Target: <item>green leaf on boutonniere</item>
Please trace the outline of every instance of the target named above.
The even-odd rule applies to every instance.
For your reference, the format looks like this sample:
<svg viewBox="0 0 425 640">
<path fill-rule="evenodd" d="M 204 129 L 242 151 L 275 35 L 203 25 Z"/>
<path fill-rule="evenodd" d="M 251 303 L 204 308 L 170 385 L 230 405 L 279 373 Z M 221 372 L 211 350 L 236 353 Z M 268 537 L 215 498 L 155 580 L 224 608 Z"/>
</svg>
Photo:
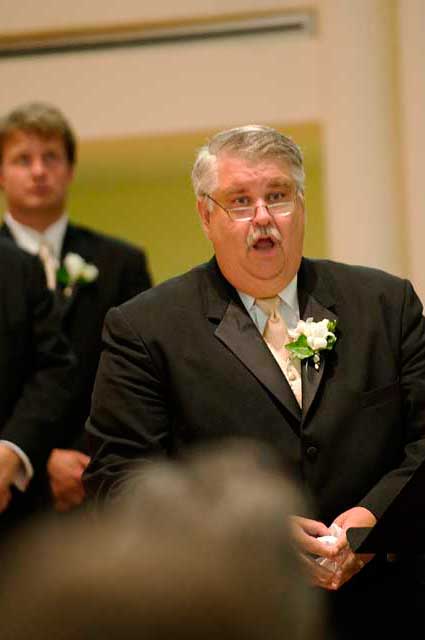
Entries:
<svg viewBox="0 0 425 640">
<path fill-rule="evenodd" d="M 328 331 L 333 332 L 335 331 L 337 324 L 337 320 L 331 320 L 329 321 L 328 322 Z M 336 338 L 335 339 L 336 341 Z"/>
<path fill-rule="evenodd" d="M 293 355 L 301 360 L 308 358 L 314 355 L 314 351 L 309 346 L 307 342 L 307 337 L 304 335 L 300 335 L 297 340 L 289 343 L 285 345 L 286 349 L 291 352 Z"/>
<path fill-rule="evenodd" d="M 68 272 L 64 267 L 64 266 L 59 267 L 59 268 L 56 273 L 57 283 L 65 287 L 69 285 L 70 281 L 70 277 Z"/>
<path fill-rule="evenodd" d="M 327 344 L 326 349 L 328 350 L 332 350 L 334 345 L 336 341 L 336 337 L 332 332 L 332 335 L 329 335 L 327 338 Z M 331 327 L 333 328 L 329 328 L 329 331 L 333 332 L 335 330 L 335 326 Z M 336 325 L 335 321 L 333 324 Z"/>
<path fill-rule="evenodd" d="M 337 338 L 336 339 L 335 331 L 337 323 L 336 319 L 331 321 L 328 321 L 328 331 L 332 334 L 327 336 L 327 345 L 326 349 L 329 350 L 333 349 L 335 343 Z"/>
</svg>

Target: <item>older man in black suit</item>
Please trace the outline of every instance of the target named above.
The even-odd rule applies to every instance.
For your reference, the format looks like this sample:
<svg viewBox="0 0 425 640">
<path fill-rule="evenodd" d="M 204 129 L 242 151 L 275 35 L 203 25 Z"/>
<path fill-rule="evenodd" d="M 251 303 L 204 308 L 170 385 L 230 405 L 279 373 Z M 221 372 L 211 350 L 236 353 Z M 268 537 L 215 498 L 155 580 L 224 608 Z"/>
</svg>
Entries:
<svg viewBox="0 0 425 640">
<path fill-rule="evenodd" d="M 117 491 L 134 461 L 160 455 L 178 456 L 186 447 L 230 436 L 254 437 L 272 444 L 287 467 L 312 496 L 318 511 L 314 519 L 299 516 L 294 520 L 296 536 L 314 584 L 328 590 L 334 607 L 338 638 L 365 637 L 365 628 L 391 633 L 409 617 L 402 604 L 409 588 L 393 573 L 400 571 L 379 558 L 356 556 L 347 545 L 346 530 L 352 526 L 373 526 L 425 457 L 425 327 L 421 305 L 409 282 L 376 270 L 302 258 L 304 226 L 304 174 L 301 152 L 291 140 L 269 127 L 247 126 L 220 133 L 200 151 L 192 174 L 201 222 L 216 251 L 212 261 L 141 295 L 108 314 L 104 333 L 105 347 L 99 367 L 89 425 L 94 456 L 86 478 L 93 491 Z M 322 536 L 333 536 L 330 546 L 321 540 Z M 326 562 L 317 563 L 310 555 L 321 556 Z M 379 606 L 378 596 L 385 601 L 384 608 Z"/>
<path fill-rule="evenodd" d="M 57 291 L 57 296 L 62 308 L 63 328 L 78 359 L 78 374 L 75 381 L 73 406 L 64 424 L 47 466 L 49 484 L 56 508 L 61 511 L 68 510 L 82 501 L 84 497 L 81 475 L 89 460 L 84 437 L 84 424 L 89 412 L 91 394 L 101 349 L 101 331 L 105 314 L 110 307 L 120 304 L 150 286 L 151 281 L 144 252 L 126 243 L 69 222 L 65 211 L 68 188 L 72 180 L 76 154 L 76 140 L 69 124 L 61 112 L 49 104 L 35 103 L 20 106 L 5 116 L 0 122 L 0 184 L 4 192 L 7 208 L 0 234 L 13 240 L 23 249 L 32 254 L 39 254 L 45 266 L 48 286 Z"/>
<path fill-rule="evenodd" d="M 68 344 L 60 333 L 60 316 L 54 302 L 54 297 L 45 287 L 43 268 L 37 258 L 30 258 L 20 251 L 10 242 L 1 239 L 0 244 L 0 476 L 0 531 L 21 518 L 34 508 L 32 476 L 41 470 L 57 440 L 57 432 L 70 406 L 74 360 L 69 351 Z"/>
</svg>

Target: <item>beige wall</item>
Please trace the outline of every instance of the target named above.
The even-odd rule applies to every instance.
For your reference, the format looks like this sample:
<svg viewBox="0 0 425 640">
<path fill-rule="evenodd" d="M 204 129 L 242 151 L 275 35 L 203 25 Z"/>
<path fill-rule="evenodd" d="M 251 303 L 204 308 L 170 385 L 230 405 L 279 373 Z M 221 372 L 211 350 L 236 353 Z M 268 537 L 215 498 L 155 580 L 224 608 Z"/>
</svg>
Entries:
<svg viewBox="0 0 425 640">
<path fill-rule="evenodd" d="M 2 85 L 10 88 L 10 92 L 0 93 L 0 112 L 19 102 L 36 97 L 54 102 L 64 109 L 82 137 L 95 137 L 197 130 L 253 121 L 302 123 L 317 120 L 319 115 L 319 94 L 318 41 L 316 37 L 278 34 L 251 38 L 198 42 L 92 53 L 11 59 L 0 63 Z M 6 34 L 55 28 L 100 27 L 106 24 L 154 21 L 203 18 L 257 10 L 294 8 L 294 2 L 283 0 L 269 4 L 260 0 L 220 0 L 206 2 L 187 0 L 177 3 L 166 0 L 150 3 L 131 0 L 120 2 L 104 3 L 99 0 L 75 3 L 47 1 L 37 8 L 28 0 L 24 0 L 12 9 L 0 6 L 0 22 Z M 311 7 L 315 2 L 295 2 L 297 9 Z"/>
<path fill-rule="evenodd" d="M 190 131 L 252 121 L 289 122 L 308 122 L 318 118 L 317 43 L 313 38 L 306 39 L 295 37 L 282 41 L 281 37 L 275 35 L 251 38 L 241 41 L 198 42 L 187 44 L 82 54 L 72 54 L 34 59 L 16 59 L 0 63 L 1 85 L 13 87 L 12 92 L 0 94 L 0 112 L 15 103 L 37 98 L 54 102 L 67 113 L 82 137 L 116 136 L 159 132 Z M 265 77 L 264 68 L 276 70 Z M 296 71 L 293 63 L 297 59 Z M 304 80 L 300 84 L 298 75 Z"/>
<path fill-rule="evenodd" d="M 425 141 L 424 0 L 283 0 L 267 3 L 262 0 L 232 0 L 141 3 L 135 0 L 76 2 L 47 0 L 40 5 L 23 0 L 0 4 L 0 30 L 5 34 L 33 30 L 188 18 L 267 9 L 297 10 L 316 9 L 319 22 L 319 31 L 311 35 L 268 36 L 106 52 L 27 59 L 0 60 L 1 93 L 0 112 L 30 97 L 51 100 L 63 108 L 83 137 L 210 129 L 250 121 L 299 123 L 311 121 L 322 123 L 326 172 L 327 229 L 330 257 L 377 266 L 412 278 L 421 296 L 425 299 L 425 259 L 422 246 L 425 230 L 425 196 L 422 172 Z"/>
<path fill-rule="evenodd" d="M 401 186 L 403 198 L 402 218 L 406 231 L 406 243 L 408 254 L 409 274 L 425 302 L 425 253 L 424 249 L 425 233 L 425 182 L 424 178 L 425 156 L 425 6 L 424 0 L 400 0 L 398 14 L 399 59 L 400 131 Z"/>
<path fill-rule="evenodd" d="M 408 271 L 408 261 L 403 235 L 404 224 L 399 212 L 402 206 L 399 144 L 397 75 L 393 55 L 396 42 L 395 3 L 387 0 L 325 0 L 321 5 L 321 34 L 322 70 L 322 117 L 325 133 L 324 137 L 327 174 L 327 199 L 329 247 L 332 254 L 338 260 L 374 265 L 403 275 Z"/>
</svg>

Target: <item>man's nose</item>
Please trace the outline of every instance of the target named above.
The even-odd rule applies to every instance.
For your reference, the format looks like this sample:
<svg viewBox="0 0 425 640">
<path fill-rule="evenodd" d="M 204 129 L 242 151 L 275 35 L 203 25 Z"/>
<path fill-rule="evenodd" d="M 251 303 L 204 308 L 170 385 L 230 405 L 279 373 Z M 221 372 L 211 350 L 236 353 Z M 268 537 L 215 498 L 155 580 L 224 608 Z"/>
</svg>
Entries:
<svg viewBox="0 0 425 640">
<path fill-rule="evenodd" d="M 263 226 L 267 224 L 272 220 L 272 216 L 269 212 L 267 205 L 262 201 L 258 201 L 256 204 L 256 212 L 253 221 L 257 224 Z"/>
<path fill-rule="evenodd" d="M 45 174 L 46 168 L 45 164 L 42 158 L 38 158 L 36 157 L 32 159 L 31 167 L 31 171 L 34 176 L 38 176 L 43 175 Z"/>
</svg>

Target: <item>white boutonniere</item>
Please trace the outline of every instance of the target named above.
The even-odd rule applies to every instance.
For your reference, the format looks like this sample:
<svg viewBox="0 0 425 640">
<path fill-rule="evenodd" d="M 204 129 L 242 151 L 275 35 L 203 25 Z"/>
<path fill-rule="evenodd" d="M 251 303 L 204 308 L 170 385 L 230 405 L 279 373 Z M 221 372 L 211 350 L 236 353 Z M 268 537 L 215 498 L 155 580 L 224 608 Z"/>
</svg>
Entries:
<svg viewBox="0 0 425 640">
<path fill-rule="evenodd" d="M 319 370 L 320 360 L 320 351 L 325 350 L 332 350 L 337 339 L 335 334 L 336 322 L 325 319 L 319 322 L 314 322 L 313 318 L 309 318 L 305 321 L 299 321 L 295 330 L 288 330 L 288 334 L 292 341 L 285 346 L 290 353 L 292 358 L 296 358 L 307 361 L 308 358 L 312 358 L 316 370 Z"/>
<path fill-rule="evenodd" d="M 93 264 L 87 262 L 79 255 L 75 253 L 69 252 L 65 257 L 62 265 L 57 272 L 57 282 L 64 287 L 64 294 L 69 297 L 72 293 L 73 288 L 77 283 L 82 284 L 88 284 L 97 279 L 99 272 L 97 267 Z"/>
</svg>

